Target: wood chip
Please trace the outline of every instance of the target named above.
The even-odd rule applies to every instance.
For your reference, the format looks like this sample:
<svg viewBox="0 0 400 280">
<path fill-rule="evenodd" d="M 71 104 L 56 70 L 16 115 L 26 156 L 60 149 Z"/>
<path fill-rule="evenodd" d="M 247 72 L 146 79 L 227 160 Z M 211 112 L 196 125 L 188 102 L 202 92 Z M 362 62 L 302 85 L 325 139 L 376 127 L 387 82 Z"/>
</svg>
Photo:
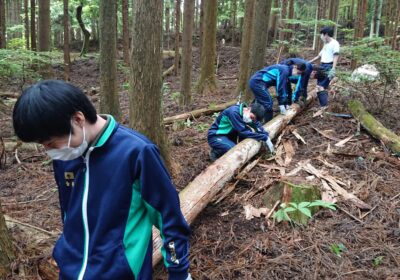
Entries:
<svg viewBox="0 0 400 280">
<path fill-rule="evenodd" d="M 261 217 L 261 215 L 266 215 L 268 214 L 270 210 L 267 208 L 256 208 L 249 204 L 248 204 L 244 206 L 245 214 L 245 216 L 246 220 L 250 220 L 254 218 L 255 217 Z"/>
<path fill-rule="evenodd" d="M 296 128 L 295 130 L 292 131 L 292 134 L 298 139 L 305 144 L 307 144 L 305 140 L 303 138 L 298 132 Z"/>
<path fill-rule="evenodd" d="M 285 156 L 284 165 L 285 167 L 289 165 L 291 162 L 295 153 L 293 146 L 290 140 L 288 141 L 284 141 L 283 144 L 285 152 Z"/>
<path fill-rule="evenodd" d="M 342 140 L 335 144 L 336 147 L 342 147 L 355 136 L 353 135 L 350 136 Z"/>
<path fill-rule="evenodd" d="M 322 131 L 312 126 L 311 126 L 313 129 L 326 138 L 336 142 L 341 141 L 341 140 L 335 137 L 329 135 L 329 133 L 328 135 L 326 131 Z"/>
</svg>

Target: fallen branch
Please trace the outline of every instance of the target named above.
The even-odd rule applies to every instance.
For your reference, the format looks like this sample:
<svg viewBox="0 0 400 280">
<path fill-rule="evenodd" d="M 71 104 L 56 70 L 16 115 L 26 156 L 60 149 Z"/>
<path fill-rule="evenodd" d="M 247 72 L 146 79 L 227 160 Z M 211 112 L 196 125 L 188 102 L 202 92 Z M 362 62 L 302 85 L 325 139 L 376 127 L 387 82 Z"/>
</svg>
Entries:
<svg viewBox="0 0 400 280">
<path fill-rule="evenodd" d="M 19 93 L 7 92 L 2 92 L 1 94 L 0 92 L 0 97 L 3 98 L 13 98 L 17 99 L 20 95 Z"/>
<path fill-rule="evenodd" d="M 162 76 L 163 78 L 170 74 L 174 71 L 175 67 L 175 65 L 173 65 L 170 67 L 162 73 Z"/>
<path fill-rule="evenodd" d="M 169 124 L 179 120 L 183 120 L 196 118 L 205 115 L 209 115 L 216 112 L 219 112 L 237 103 L 235 102 L 238 102 L 234 100 L 229 102 L 214 106 L 211 108 L 205 108 L 196 110 L 178 115 L 170 117 L 164 118 L 164 124 Z"/>
<path fill-rule="evenodd" d="M 232 179 L 236 172 L 240 168 L 260 151 L 261 143 L 253 139 L 245 139 L 209 166 L 201 173 L 184 189 L 179 193 L 182 213 L 190 225 L 194 220 L 207 205 L 224 186 L 228 181 Z M 291 107 L 293 108 L 288 110 L 286 115 L 279 115 L 263 126 L 269 133 L 270 138 L 273 139 L 280 133 L 295 116 L 301 112 L 304 107 L 296 105 Z M 157 264 L 162 258 L 160 249 L 163 243 L 157 230 L 153 230 L 153 266 Z M 315 98 L 315 95 L 309 95 L 307 105 Z"/>
<path fill-rule="evenodd" d="M 391 151 L 397 155 L 400 155 L 400 137 L 385 127 L 377 120 L 370 114 L 368 113 L 361 102 L 357 100 L 353 100 L 349 102 L 348 106 L 352 114 L 370 134 L 374 137 L 379 139 L 387 146 L 388 146 Z"/>
</svg>

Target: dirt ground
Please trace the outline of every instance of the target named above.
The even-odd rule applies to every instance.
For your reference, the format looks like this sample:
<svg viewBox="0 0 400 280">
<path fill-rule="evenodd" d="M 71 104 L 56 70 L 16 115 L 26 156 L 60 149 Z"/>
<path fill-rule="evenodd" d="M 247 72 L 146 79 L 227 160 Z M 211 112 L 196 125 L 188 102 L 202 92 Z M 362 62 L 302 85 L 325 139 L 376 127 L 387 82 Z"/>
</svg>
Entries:
<svg viewBox="0 0 400 280">
<path fill-rule="evenodd" d="M 314 102 L 285 129 L 278 146 L 290 142 L 295 151 L 291 162 L 283 166 L 279 159 L 269 158 L 264 154 L 259 154 L 260 161 L 246 176 L 237 183 L 234 191 L 219 203 L 211 203 L 196 220 L 192 227 L 193 233 L 191 241 L 191 273 L 194 279 L 398 279 L 400 272 L 400 160 L 390 156 L 380 142 L 372 138 L 363 130 L 359 130 L 356 120 L 349 118 L 341 118 L 326 114 L 315 116 L 319 106 Z M 40 146 L 37 151 L 20 151 L 17 155 L 7 152 L 5 164 L 0 164 L 0 199 L 4 213 L 21 226 L 10 228 L 18 258 L 14 265 L 14 273 L 9 279 L 39 279 L 38 275 L 45 279 L 39 264 L 49 261 L 53 244 L 62 230 L 56 186 L 52 174 L 52 167 Z M 267 222 L 264 216 L 246 221 L 243 207 L 248 204 L 258 208 L 263 206 L 263 198 L 271 183 L 290 179 L 287 174 L 308 159 L 312 165 L 343 182 L 343 187 L 371 206 L 371 210 L 361 211 L 351 202 L 338 199 L 338 210 L 321 210 L 311 218 L 307 226 L 292 226 L 287 223 L 274 223 L 271 219 Z M 178 166 L 173 179 L 178 190 L 183 189 L 190 181 L 210 164 L 206 139 L 207 130 L 213 119 L 213 115 L 197 119 L 183 128 L 176 130 L 171 126 L 167 127 L 173 160 Z M 196 108 L 201 108 L 235 99 L 236 77 L 238 73 L 240 49 L 227 46 L 220 50 L 219 91 L 213 96 L 195 96 L 191 108 L 179 108 L 174 93 L 180 89 L 179 78 L 168 76 L 164 82 L 164 116 L 170 116 Z M 73 62 L 71 81 L 88 92 L 99 86 L 99 68 L 94 56 Z M 128 95 L 126 70 L 119 68 L 120 94 L 121 107 L 124 113 L 123 123 L 128 122 Z M 331 96 L 329 112 L 349 114 L 339 90 Z M 1 137 L 7 140 L 12 137 L 11 114 L 2 114 L 0 118 Z M 399 133 L 399 120 L 383 116 L 379 120 Z M 296 175 L 312 185 L 322 184 L 303 170 Z M 193 83 L 197 79 L 199 72 L 198 51 L 194 52 Z M 164 269 L 160 264 L 155 271 L 155 279 L 167 279 Z M 270 49 L 265 57 L 268 64 L 275 61 L 276 52 Z M 40 243 L 32 242 L 29 237 L 29 230 L 34 230 Z M 332 246 L 341 244 L 343 250 L 339 256 L 332 251 Z M 351 139 L 340 148 L 334 144 L 352 135 Z M 53 70 L 58 78 L 62 77 L 62 68 L 56 65 Z M 297 139 L 292 132 L 296 130 L 304 139 L 306 144 Z M 93 94 L 92 99 L 98 106 L 98 96 Z M 172 62 L 165 60 L 164 67 L 168 67 Z M 395 98 L 392 104 L 399 105 L 400 101 Z M 235 184 L 235 179 L 226 186 Z M 305 52 L 307 57 L 313 55 Z"/>
</svg>

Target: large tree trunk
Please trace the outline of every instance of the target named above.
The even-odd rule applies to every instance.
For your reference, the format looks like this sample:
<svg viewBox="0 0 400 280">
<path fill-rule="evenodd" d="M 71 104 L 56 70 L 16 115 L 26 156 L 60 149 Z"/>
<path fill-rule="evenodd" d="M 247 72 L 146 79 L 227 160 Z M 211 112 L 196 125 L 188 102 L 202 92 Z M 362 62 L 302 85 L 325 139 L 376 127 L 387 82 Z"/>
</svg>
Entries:
<svg viewBox="0 0 400 280">
<path fill-rule="evenodd" d="M 24 22 L 25 34 L 26 46 L 25 46 L 28 51 L 30 45 L 29 41 L 30 37 L 29 28 L 29 11 L 28 0 L 24 0 Z"/>
<path fill-rule="evenodd" d="M 69 34 L 70 34 L 69 29 L 69 1 L 67 0 L 63 0 L 63 5 L 64 12 L 63 16 L 64 36 L 64 65 L 65 69 L 64 70 L 65 76 L 65 80 L 69 81 L 70 73 L 70 66 L 71 62 L 70 57 L 70 52 L 69 41 L 70 43 Z"/>
<path fill-rule="evenodd" d="M 201 69 L 200 78 L 197 87 L 198 92 L 201 94 L 206 94 L 214 92 L 217 90 L 217 87 L 215 71 L 216 49 L 216 41 L 217 19 L 217 0 L 210 0 L 205 2 L 204 13 L 204 30 L 202 46 L 201 59 Z"/>
<path fill-rule="evenodd" d="M 286 28 L 286 24 L 284 20 L 287 18 L 288 2 L 288 0 L 282 0 L 281 3 L 282 3 L 281 8 L 281 12 L 279 24 L 279 40 L 281 41 L 283 41 L 287 38 L 285 30 Z"/>
<path fill-rule="evenodd" d="M 6 25 L 5 6 L 5 0 L 0 0 L 0 49 L 5 48 L 6 48 Z"/>
<path fill-rule="evenodd" d="M 81 4 L 76 8 L 77 13 L 76 17 L 82 32 L 83 32 L 84 36 L 84 40 L 80 56 L 84 56 L 88 51 L 89 45 L 89 40 L 91 35 L 89 31 L 86 28 L 82 19 L 82 13 L 83 5 Z M 115 28 L 115 19 L 113 21 Z M 115 6 L 113 10 L 114 11 L 115 11 Z M 114 12 L 114 17 L 115 17 L 115 13 Z"/>
<path fill-rule="evenodd" d="M 130 60 L 129 55 L 129 8 L 129 4 L 128 0 L 122 0 L 122 11 L 123 31 L 123 53 L 124 61 L 126 65 L 129 65 Z"/>
<path fill-rule="evenodd" d="M 181 11 L 181 7 L 180 9 L 181 4 L 181 0 L 176 0 L 175 13 L 175 48 L 174 46 L 175 54 L 174 63 L 175 67 L 174 70 L 174 74 L 177 75 L 179 71 L 179 63 L 180 57 L 179 53 L 180 33 L 180 27 Z"/>
<path fill-rule="evenodd" d="M 110 114 L 114 116 L 118 119 L 120 119 L 120 109 L 117 88 L 117 75 L 116 52 L 116 31 L 115 27 L 116 15 L 116 5 L 112 1 L 102 0 L 100 2 L 99 18 L 100 32 L 100 56 L 99 60 L 100 72 L 100 91 L 101 95 L 100 102 L 100 112 Z"/>
<path fill-rule="evenodd" d="M 184 189 L 179 194 L 182 213 L 189 224 L 193 222 L 198 215 L 224 186 L 237 172 L 240 168 L 260 151 L 261 143 L 253 139 L 246 139 L 238 144 L 224 155 L 204 170 Z M 293 110 L 289 110 L 286 115 L 279 115 L 263 126 L 269 133 L 269 138 L 274 139 L 278 134 L 302 109 L 298 106 L 294 106 Z M 160 236 L 153 230 L 153 266 L 159 262 L 162 258 L 160 250 L 162 243 Z M 316 96 L 309 94 L 308 103 Z"/>
<path fill-rule="evenodd" d="M 199 29 L 199 51 L 200 59 L 201 59 L 203 43 L 204 31 L 204 20 L 205 22 L 204 16 L 205 2 L 204 0 L 200 2 L 200 12 Z"/>
<path fill-rule="evenodd" d="M 14 259 L 15 259 L 15 255 L 13 251 L 13 247 L 11 238 L 8 231 L 6 224 L 5 219 L 1 210 L 1 203 L 0 205 L 0 279 L 6 279 L 6 277 L 9 273 L 11 269 L 11 264 Z"/>
<path fill-rule="evenodd" d="M 130 104 L 130 126 L 142 133 L 158 145 L 165 160 L 168 167 L 169 161 L 167 142 L 165 136 L 164 127 L 162 121 L 162 96 L 161 92 L 162 84 L 162 80 L 161 76 L 162 70 L 161 47 L 162 25 L 162 2 L 158 0 L 137 0 L 135 6 L 136 10 L 134 19 L 133 30 L 133 39 L 131 61 L 131 81 Z"/>
<path fill-rule="evenodd" d="M 251 75 L 262 68 L 263 68 L 264 64 L 264 59 L 266 47 L 266 43 L 270 12 L 271 10 L 272 0 L 256 0 L 254 8 L 254 21 L 252 30 L 251 35 L 252 36 L 251 43 L 251 47 L 249 63 L 249 74 Z M 251 102 L 254 98 L 254 97 L 249 87 L 246 87 L 245 102 Z"/>
<path fill-rule="evenodd" d="M 185 0 L 184 5 L 183 34 L 182 43 L 183 47 L 181 81 L 181 88 L 180 103 L 185 106 L 191 104 L 191 83 L 192 61 L 192 39 L 194 19 L 194 14 L 195 0 Z"/>
<path fill-rule="evenodd" d="M 40 0 L 39 3 L 39 34 L 38 51 L 43 52 L 50 51 L 51 47 L 51 42 L 50 37 L 51 33 L 50 8 L 50 0 Z"/>
<path fill-rule="evenodd" d="M 36 51 L 37 50 L 36 33 L 36 5 L 35 0 L 31 0 L 30 2 L 31 12 L 31 22 L 30 26 L 31 32 L 31 49 L 32 51 Z"/>
<path fill-rule="evenodd" d="M 251 44 L 253 20 L 254 10 L 254 4 L 255 0 L 245 0 L 245 11 L 243 28 L 242 37 L 240 59 L 240 67 L 238 85 L 237 84 L 236 94 L 244 93 L 250 73 L 249 68 L 250 50 Z"/>
<path fill-rule="evenodd" d="M 352 114 L 371 135 L 376 138 L 381 140 L 392 152 L 400 156 L 400 137 L 385 127 L 377 120 L 370 114 L 368 113 L 360 101 L 356 100 L 353 100 L 349 102 L 348 106 Z"/>
</svg>

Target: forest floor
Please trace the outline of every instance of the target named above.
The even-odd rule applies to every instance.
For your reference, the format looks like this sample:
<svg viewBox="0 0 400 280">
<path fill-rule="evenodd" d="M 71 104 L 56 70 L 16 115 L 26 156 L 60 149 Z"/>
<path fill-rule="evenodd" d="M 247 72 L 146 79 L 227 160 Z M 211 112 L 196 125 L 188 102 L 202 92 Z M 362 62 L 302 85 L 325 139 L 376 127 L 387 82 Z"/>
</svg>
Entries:
<svg viewBox="0 0 400 280">
<path fill-rule="evenodd" d="M 358 130 L 357 122 L 353 119 L 340 118 L 327 114 L 317 115 L 318 106 L 315 101 L 283 131 L 279 146 L 286 142 L 293 147 L 294 153 L 290 161 L 283 164 L 278 158 L 268 159 L 262 154 L 255 156 L 261 158 L 259 162 L 236 186 L 235 191 L 218 203 L 213 202 L 203 211 L 192 226 L 193 233 L 191 241 L 191 272 L 194 279 L 398 279 L 400 272 L 400 161 L 389 155 L 379 141 L 372 138 L 363 130 Z M 29 235 L 18 227 L 10 228 L 19 259 L 15 264 L 15 274 L 9 279 L 39 279 L 38 264 L 50 259 L 52 247 L 62 229 L 57 190 L 52 173 L 52 168 L 41 147 L 36 151 L 19 151 L 17 157 L 12 153 L 6 153 L 6 162 L 0 165 L 0 199 L 4 214 L 19 222 L 41 229 L 43 237 L 39 244 L 31 242 Z M 272 182 L 278 182 L 305 160 L 309 160 L 313 166 L 344 182 L 345 188 L 373 207 L 370 211 L 361 211 L 351 203 L 338 200 L 339 210 L 322 210 L 315 214 L 306 226 L 292 226 L 286 223 L 274 224 L 263 217 L 246 220 L 244 213 L 244 205 L 262 207 L 265 193 Z M 168 126 L 167 131 L 171 146 L 172 160 L 177 164 L 172 177 L 178 190 L 182 189 L 211 163 L 208 156 L 209 149 L 206 139 L 207 130 L 213 121 L 214 116 L 204 116 L 178 129 Z M 183 109 L 178 107 L 176 93 L 180 87 L 179 78 L 168 76 L 164 82 L 164 116 L 170 116 L 194 109 L 207 107 L 235 99 L 236 78 L 238 74 L 240 49 L 226 46 L 219 50 L 220 64 L 218 70 L 219 92 L 212 96 L 194 96 L 193 106 Z M 96 56 L 75 60 L 72 65 L 71 82 L 89 93 L 99 86 L 99 71 Z M 378 116 L 379 120 L 399 134 L 400 122 L 395 118 L 400 99 L 398 94 L 393 97 L 390 108 Z M 119 67 L 120 100 L 124 116 L 121 122 L 128 123 L 128 77 L 126 69 Z M 337 91 L 331 97 L 328 112 L 348 114 L 345 98 Z M 11 111 L 7 114 L 0 114 L 0 136 L 6 140 L 12 138 Z M 200 73 L 198 52 L 194 52 L 193 83 Z M 308 179 L 309 184 L 320 185 L 320 181 L 301 170 L 296 176 Z M 166 279 L 164 267 L 157 265 L 155 279 Z M 267 63 L 275 63 L 277 52 L 270 50 L 266 56 Z M 17 91 L 18 85 L 10 84 L 1 89 L 7 91 Z M 54 65 L 54 72 L 57 78 L 62 78 L 62 68 Z M 354 134 L 348 143 L 338 147 L 334 144 Z M 293 134 L 294 128 L 304 138 L 306 145 L 298 140 Z M 91 99 L 98 106 L 98 95 L 92 95 Z M 306 58 L 313 57 L 310 51 L 304 51 Z M 172 64 L 172 60 L 166 60 L 163 68 Z M 341 248 L 341 252 L 333 250 L 335 246 Z M 225 187 L 233 185 L 234 180 Z M 25 275 L 21 272 L 25 266 Z"/>
</svg>

